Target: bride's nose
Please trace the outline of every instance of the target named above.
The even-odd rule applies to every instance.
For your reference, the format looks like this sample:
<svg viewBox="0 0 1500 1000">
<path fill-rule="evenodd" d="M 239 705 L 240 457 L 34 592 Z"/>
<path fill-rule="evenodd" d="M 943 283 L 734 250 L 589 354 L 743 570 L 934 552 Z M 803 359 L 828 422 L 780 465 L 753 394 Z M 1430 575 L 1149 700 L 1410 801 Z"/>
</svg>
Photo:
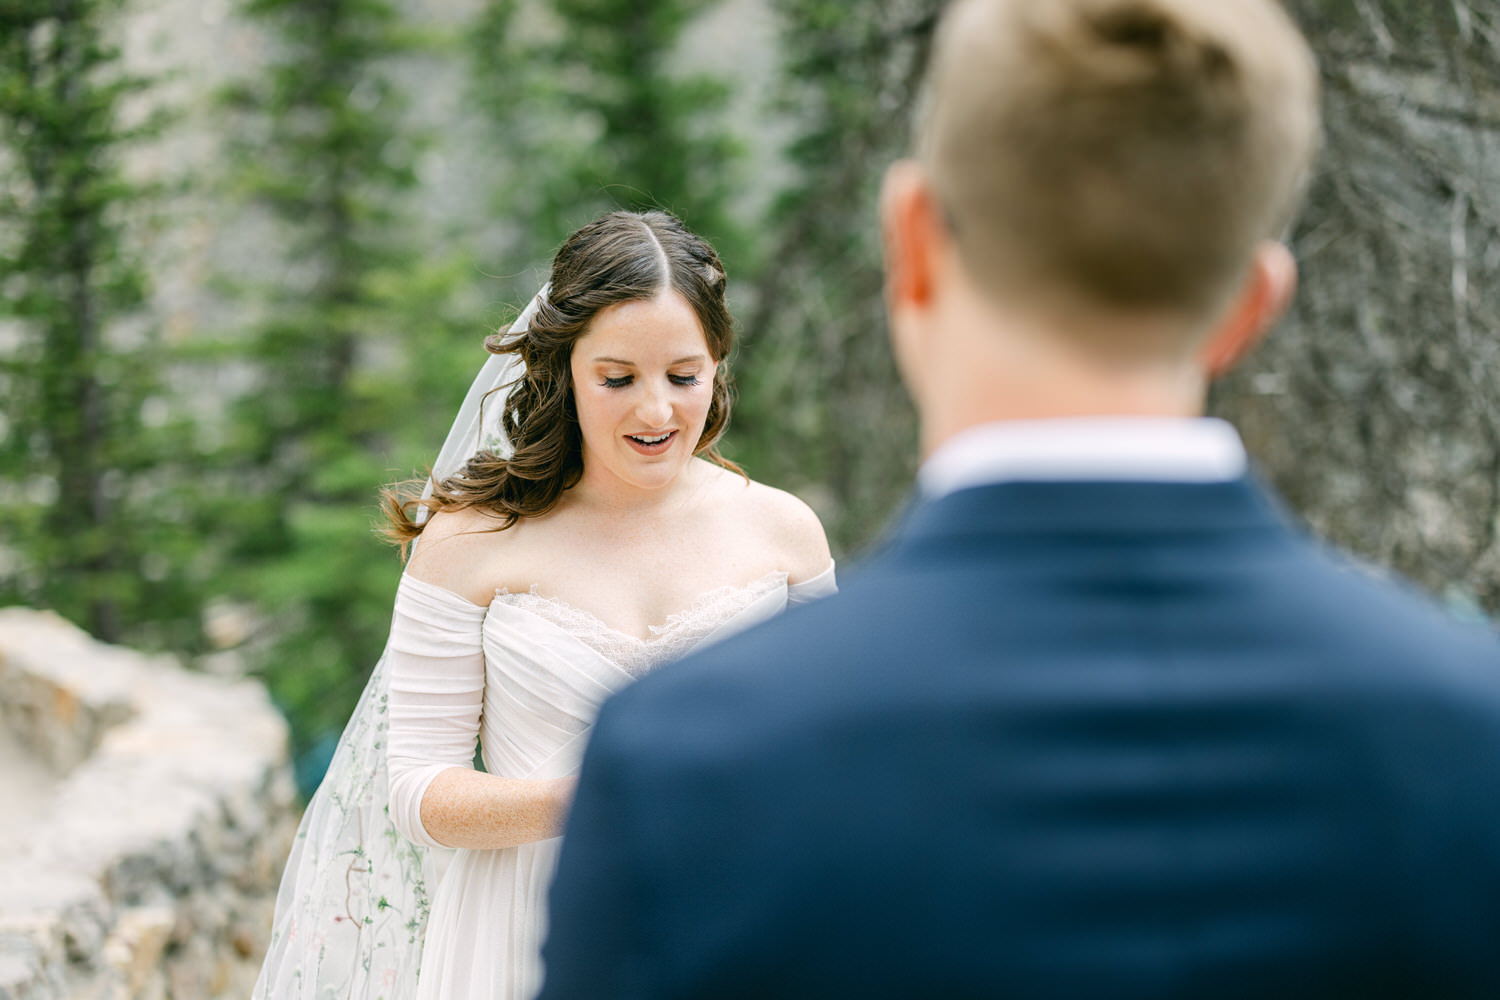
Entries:
<svg viewBox="0 0 1500 1000">
<path fill-rule="evenodd" d="M 664 426 L 670 419 L 672 412 L 671 404 L 662 388 L 648 385 L 644 387 L 636 408 L 636 417 L 646 425 L 647 429 L 656 429 Z"/>
</svg>

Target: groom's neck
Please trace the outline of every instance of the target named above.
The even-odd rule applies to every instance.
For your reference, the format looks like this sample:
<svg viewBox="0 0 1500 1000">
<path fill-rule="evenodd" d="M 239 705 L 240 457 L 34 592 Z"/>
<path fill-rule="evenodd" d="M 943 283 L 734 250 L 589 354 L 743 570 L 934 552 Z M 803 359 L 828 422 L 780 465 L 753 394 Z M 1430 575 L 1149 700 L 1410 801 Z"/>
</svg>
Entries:
<svg viewBox="0 0 1500 1000">
<path fill-rule="evenodd" d="M 1190 417 L 1203 414 L 1207 379 L 1184 345 L 1183 337 L 1154 318 L 1123 316 L 1067 325 L 1046 316 L 981 301 L 958 304 L 928 330 L 921 370 L 909 379 L 921 418 L 923 455 L 929 454 L 953 436 L 972 427 L 995 422 L 1118 416 Z"/>
</svg>

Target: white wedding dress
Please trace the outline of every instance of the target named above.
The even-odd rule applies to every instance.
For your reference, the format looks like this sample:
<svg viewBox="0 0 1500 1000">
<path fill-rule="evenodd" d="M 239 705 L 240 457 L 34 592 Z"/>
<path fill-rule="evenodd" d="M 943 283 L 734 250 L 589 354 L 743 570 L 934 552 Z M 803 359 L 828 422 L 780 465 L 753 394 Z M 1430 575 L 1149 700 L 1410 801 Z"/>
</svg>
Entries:
<svg viewBox="0 0 1500 1000">
<path fill-rule="evenodd" d="M 612 629 L 591 614 L 536 593 L 498 593 L 488 607 L 480 607 L 440 587 L 405 576 L 399 588 L 387 656 L 390 670 L 388 752 L 390 819 L 414 843 L 437 846 L 420 824 L 420 798 L 435 775 L 452 766 L 472 766 L 476 736 L 487 772 L 514 778 L 550 778 L 576 774 L 597 708 L 607 696 L 668 660 L 769 618 L 788 606 L 835 591 L 833 566 L 815 578 L 789 587 L 784 573 L 771 574 L 742 587 L 722 587 L 704 595 L 642 639 Z M 540 948 L 545 932 L 545 895 L 562 839 L 555 838 L 504 850 L 458 850 L 432 897 L 417 979 L 417 1000 L 527 1000 L 541 988 Z M 382 970 L 374 967 L 370 979 L 379 982 Z"/>
</svg>

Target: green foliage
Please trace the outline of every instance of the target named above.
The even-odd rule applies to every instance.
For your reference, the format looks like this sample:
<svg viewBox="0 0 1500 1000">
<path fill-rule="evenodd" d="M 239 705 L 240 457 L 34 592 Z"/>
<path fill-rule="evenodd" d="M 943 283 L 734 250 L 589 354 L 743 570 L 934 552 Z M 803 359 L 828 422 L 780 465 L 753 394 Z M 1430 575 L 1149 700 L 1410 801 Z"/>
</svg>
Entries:
<svg viewBox="0 0 1500 1000">
<path fill-rule="evenodd" d="M 460 394 L 479 338 L 461 327 L 448 303 L 461 269 L 417 242 L 409 207 L 422 140 L 409 125 L 397 75 L 418 52 L 418 41 L 385 0 L 249 0 L 240 13 L 266 32 L 275 52 L 266 72 L 230 88 L 224 99 L 244 137 L 230 185 L 250 213 L 263 213 L 275 223 L 285 265 L 266 280 L 240 280 L 236 296 L 259 321 L 239 334 L 254 365 L 255 385 L 235 406 L 233 437 L 244 501 L 233 517 L 240 568 L 235 590 L 273 624 L 275 639 L 260 652 L 264 678 L 293 721 L 295 744 L 304 749 L 341 727 L 384 643 L 399 566 L 398 554 L 372 533 L 379 484 L 405 475 L 430 456 L 446 419 L 427 409 L 423 394 L 439 381 Z M 470 333 L 468 362 L 459 369 L 454 349 L 463 332 Z"/>
<path fill-rule="evenodd" d="M 920 67 L 918 59 L 937 4 L 916 2 L 889 4 L 860 17 L 849 17 L 846 6 L 830 0 L 779 0 L 783 65 L 781 112 L 799 125 L 788 153 L 798 171 L 796 184 L 784 192 L 767 225 L 771 246 L 755 282 L 755 306 L 744 319 L 745 345 L 739 369 L 741 392 L 731 443 L 734 455 L 756 473 L 809 499 L 822 516 L 836 550 L 849 551 L 869 542 L 888 522 L 911 481 L 915 456 L 915 425 L 909 403 L 899 387 L 886 338 L 875 209 L 881 170 L 905 148 L 905 127 Z"/>
<path fill-rule="evenodd" d="M 572 229 L 612 208 L 669 210 L 715 244 L 731 271 L 748 263 L 750 249 L 743 228 L 728 212 L 744 149 L 724 119 L 730 89 L 723 79 L 675 71 L 670 63 L 686 25 L 713 5 L 676 0 L 640 4 L 625 0 L 556 0 L 545 7 L 503 0 L 489 4 L 470 35 L 472 102 L 489 127 L 496 149 L 505 155 L 506 174 L 496 191 L 495 212 L 520 228 L 525 259 L 543 259 Z"/>
<path fill-rule="evenodd" d="M 0 603 L 24 602 L 52 607 L 107 639 L 191 647 L 197 640 L 202 565 L 179 557 L 190 548 L 197 512 L 188 469 L 187 423 L 172 407 L 161 375 L 168 358 L 142 312 L 147 282 L 128 235 L 153 192 L 123 179 L 119 160 L 129 144 L 150 135 L 151 125 L 128 129 L 120 124 L 119 105 L 148 84 L 122 74 L 119 50 L 105 39 L 121 12 L 117 0 L 80 0 L 66 5 L 34 0 L 0 5 L 0 271 L 0 315 L 7 333 L 0 369 L 0 479 L 7 515 L 0 524 Z"/>
</svg>

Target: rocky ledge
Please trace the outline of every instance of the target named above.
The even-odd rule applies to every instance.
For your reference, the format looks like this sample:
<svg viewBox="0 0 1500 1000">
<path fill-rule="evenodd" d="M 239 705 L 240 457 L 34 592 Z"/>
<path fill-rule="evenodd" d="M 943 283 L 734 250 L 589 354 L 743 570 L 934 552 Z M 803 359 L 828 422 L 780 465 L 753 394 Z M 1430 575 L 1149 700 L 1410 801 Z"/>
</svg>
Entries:
<svg viewBox="0 0 1500 1000">
<path fill-rule="evenodd" d="M 0 610 L 0 768 L 5 774 L 0 801 L 0 1000 L 191 1000 L 248 996 L 267 934 L 277 880 L 295 828 L 298 806 L 288 761 L 286 726 L 259 685 L 185 672 L 174 661 L 101 644 L 51 613 L 12 608 Z"/>
</svg>

